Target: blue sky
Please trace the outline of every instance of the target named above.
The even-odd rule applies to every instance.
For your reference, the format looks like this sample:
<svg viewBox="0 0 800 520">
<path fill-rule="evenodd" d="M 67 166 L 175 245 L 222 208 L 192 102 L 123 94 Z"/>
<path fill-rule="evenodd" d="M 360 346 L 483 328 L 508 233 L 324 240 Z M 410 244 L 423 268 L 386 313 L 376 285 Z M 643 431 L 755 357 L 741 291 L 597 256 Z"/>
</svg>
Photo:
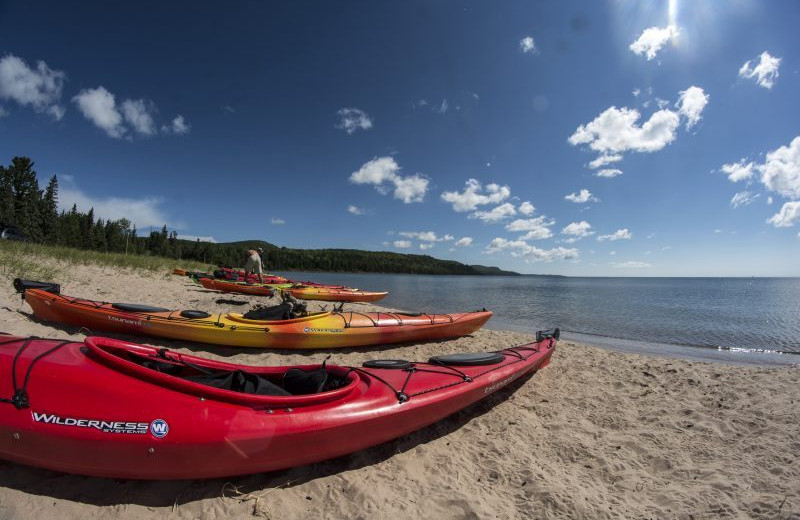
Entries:
<svg viewBox="0 0 800 520">
<path fill-rule="evenodd" d="M 256 238 L 291 248 L 337 247 L 411 252 L 533 273 L 618 276 L 800 276 L 800 79 L 798 69 L 800 6 L 795 1 L 671 2 L 355 2 L 202 4 L 198 3 L 87 4 L 0 2 L 0 160 L 7 164 L 15 154 L 33 157 L 42 180 L 59 175 L 63 206 L 94 207 L 99 216 L 134 219 L 141 232 L 166 224 L 183 236 L 208 237 L 220 242 Z"/>
</svg>

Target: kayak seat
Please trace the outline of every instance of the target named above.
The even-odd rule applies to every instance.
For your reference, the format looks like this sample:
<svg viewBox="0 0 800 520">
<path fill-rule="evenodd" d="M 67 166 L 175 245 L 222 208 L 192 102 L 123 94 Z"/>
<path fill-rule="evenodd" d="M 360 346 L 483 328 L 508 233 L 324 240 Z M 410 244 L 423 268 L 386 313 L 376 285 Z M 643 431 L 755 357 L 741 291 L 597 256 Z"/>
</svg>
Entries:
<svg viewBox="0 0 800 520">
<path fill-rule="evenodd" d="M 268 321 L 277 320 L 286 320 L 307 315 L 306 305 L 289 301 L 286 301 L 277 305 L 268 307 L 258 306 L 250 310 L 243 315 L 244 319 L 257 320 L 264 320 Z"/>
<path fill-rule="evenodd" d="M 200 319 L 207 318 L 211 316 L 210 314 L 204 311 L 196 310 L 184 310 L 180 312 L 180 316 L 191 319 Z"/>
<path fill-rule="evenodd" d="M 277 384 L 272 382 L 266 377 L 241 370 L 228 371 L 222 370 L 212 370 L 208 368 L 184 362 L 180 363 L 165 359 L 163 360 L 150 357 L 145 358 L 137 355 L 132 355 L 128 359 L 146 368 L 196 383 L 216 388 L 247 394 L 257 395 L 284 396 L 292 395 Z"/>
<path fill-rule="evenodd" d="M 324 392 L 342 387 L 348 385 L 348 379 L 347 375 L 341 376 L 328 372 L 323 361 L 322 365 L 319 369 L 308 371 L 298 368 L 291 368 L 284 373 L 282 385 L 284 389 L 293 395 L 306 395 Z"/>
<path fill-rule="evenodd" d="M 292 394 L 266 378 L 258 375 L 239 370 L 197 375 L 185 378 L 186 380 L 217 388 L 243 393 L 257 395 L 284 396 L 290 396 Z"/>
<path fill-rule="evenodd" d="M 169 309 L 162 308 L 153 306 L 147 305 L 124 303 L 112 303 L 111 306 L 115 309 L 132 312 L 147 313 L 165 312 L 169 312 Z"/>
<path fill-rule="evenodd" d="M 328 371 L 323 367 L 320 369 L 312 371 L 307 371 L 297 368 L 291 368 L 284 373 L 283 382 L 283 386 L 291 395 L 307 395 L 322 392 L 328 379 Z"/>
<path fill-rule="evenodd" d="M 501 363 L 505 358 L 504 354 L 487 352 L 485 353 L 462 353 L 438 356 L 431 357 L 428 362 L 434 364 L 452 366 L 470 366 L 491 365 Z"/>
</svg>

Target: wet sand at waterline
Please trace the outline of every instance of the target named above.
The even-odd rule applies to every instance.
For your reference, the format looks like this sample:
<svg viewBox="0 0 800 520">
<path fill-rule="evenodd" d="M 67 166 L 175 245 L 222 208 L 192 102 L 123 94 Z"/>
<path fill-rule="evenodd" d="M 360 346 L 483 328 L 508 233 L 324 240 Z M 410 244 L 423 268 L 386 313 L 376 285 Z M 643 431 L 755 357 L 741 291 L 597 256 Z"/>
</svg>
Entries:
<svg viewBox="0 0 800 520">
<path fill-rule="evenodd" d="M 0 518 L 254 518 L 641 518 L 800 518 L 800 369 L 792 367 L 735 366 L 613 352 L 562 340 L 549 367 L 434 425 L 407 436 L 349 456 L 289 470 L 228 479 L 167 482 L 122 481 L 63 474 L 0 461 Z M 255 302 L 274 303 L 278 300 L 210 292 L 182 277 L 72 264 L 63 268 L 62 293 L 94 299 L 149 304 L 169 308 L 243 312 Z M 280 365 L 321 361 L 330 352 L 332 363 L 354 365 L 375 357 L 425 360 L 432 355 L 466 351 L 494 350 L 531 341 L 534 335 L 484 329 L 468 337 L 435 343 L 303 353 L 242 350 L 143 337 L 123 337 L 134 341 L 244 364 Z M 0 332 L 82 340 L 76 329 L 35 322 L 8 279 L 0 280 Z M 382 308 L 366 304 L 348 304 L 345 309 L 370 310 Z M 9 367 L 0 367 L 0 378 L 9 377 Z M 309 301 L 311 311 L 321 306 Z"/>
</svg>

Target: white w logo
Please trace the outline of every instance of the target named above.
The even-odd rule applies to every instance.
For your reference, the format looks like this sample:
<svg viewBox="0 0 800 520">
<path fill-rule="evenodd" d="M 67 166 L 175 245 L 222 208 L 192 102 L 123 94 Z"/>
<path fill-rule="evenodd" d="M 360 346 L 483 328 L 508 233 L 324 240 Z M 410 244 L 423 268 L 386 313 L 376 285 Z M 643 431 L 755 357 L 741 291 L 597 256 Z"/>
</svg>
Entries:
<svg viewBox="0 0 800 520">
<path fill-rule="evenodd" d="M 152 421 L 150 425 L 150 431 L 153 436 L 157 438 L 162 438 L 166 436 L 169 431 L 169 427 L 166 421 L 162 419 L 157 419 Z"/>
</svg>

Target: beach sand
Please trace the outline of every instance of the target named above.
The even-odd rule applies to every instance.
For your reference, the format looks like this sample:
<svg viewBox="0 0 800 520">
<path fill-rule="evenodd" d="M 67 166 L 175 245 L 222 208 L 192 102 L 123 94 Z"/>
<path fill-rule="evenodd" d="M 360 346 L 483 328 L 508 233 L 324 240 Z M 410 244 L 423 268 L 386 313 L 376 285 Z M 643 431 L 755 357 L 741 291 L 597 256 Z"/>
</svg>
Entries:
<svg viewBox="0 0 800 520">
<path fill-rule="evenodd" d="M 437 424 L 385 444 L 338 459 L 284 471 L 227 479 L 167 482 L 125 481 L 68 475 L 0 461 L 0 518 L 275 518 L 387 518 L 570 518 L 577 519 L 630 518 L 800 518 L 800 369 L 792 367 L 733 366 L 613 352 L 562 340 L 550 366 Z M 101 300 L 146 303 L 171 308 L 196 308 L 212 312 L 247 309 L 255 298 L 210 292 L 182 277 L 125 272 L 94 266 L 63 266 L 62 293 Z M 434 343 L 333 351 L 332 363 L 355 365 L 372 358 L 423 360 L 434 354 L 497 349 L 531 341 L 532 334 L 483 330 L 469 337 Z M 153 338 L 123 338 L 245 364 L 288 364 L 322 360 L 328 352 L 295 353 L 219 348 Z M 32 321 L 29 310 L 5 278 L 0 285 L 0 331 L 21 335 L 81 339 L 76 330 Z M 374 309 L 374 305 L 351 304 L 345 308 Z M 0 367 L 0 377 L 8 377 L 8 367 Z M 419 309 L 448 312 L 470 309 Z"/>
</svg>

